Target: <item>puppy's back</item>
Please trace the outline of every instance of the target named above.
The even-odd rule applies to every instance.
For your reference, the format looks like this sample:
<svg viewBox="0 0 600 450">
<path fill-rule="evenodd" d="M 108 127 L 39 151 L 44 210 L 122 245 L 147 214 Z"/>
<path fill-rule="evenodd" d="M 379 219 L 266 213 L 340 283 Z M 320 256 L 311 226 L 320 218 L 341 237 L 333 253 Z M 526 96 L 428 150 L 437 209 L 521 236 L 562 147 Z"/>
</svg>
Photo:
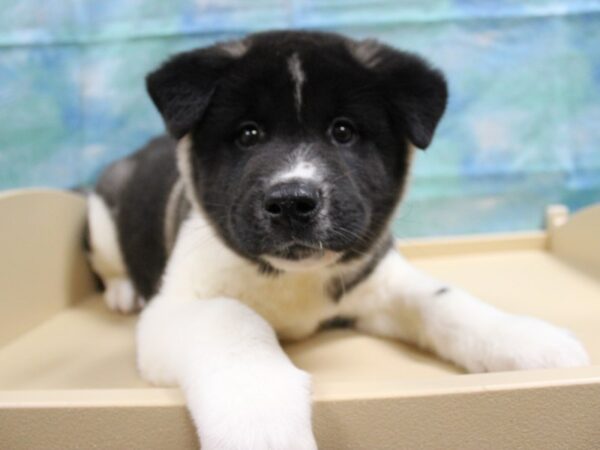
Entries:
<svg viewBox="0 0 600 450">
<path fill-rule="evenodd" d="M 131 155 L 112 164 L 103 172 L 95 188 L 95 193 L 103 201 L 110 213 L 116 233 L 117 245 L 127 271 L 124 275 L 130 278 L 137 293 L 148 300 L 157 291 L 161 275 L 164 270 L 168 256 L 170 238 L 166 234 L 166 228 L 177 229 L 179 222 L 167 228 L 165 221 L 175 219 L 167 216 L 168 201 L 176 201 L 178 216 L 184 215 L 189 208 L 182 191 L 179 198 L 172 199 L 172 193 L 179 177 L 175 155 L 176 140 L 165 136 L 161 136 L 152 140 L 145 146 Z M 90 222 L 90 229 L 93 233 L 94 224 Z M 92 251 L 101 252 L 102 248 L 96 248 Z"/>
</svg>

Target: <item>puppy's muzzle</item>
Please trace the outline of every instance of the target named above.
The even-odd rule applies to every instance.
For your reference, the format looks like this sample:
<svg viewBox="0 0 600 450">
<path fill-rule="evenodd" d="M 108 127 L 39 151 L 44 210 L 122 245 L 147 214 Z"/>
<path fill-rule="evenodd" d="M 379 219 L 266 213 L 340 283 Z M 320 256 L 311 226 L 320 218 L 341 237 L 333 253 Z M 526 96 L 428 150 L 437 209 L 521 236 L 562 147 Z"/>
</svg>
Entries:
<svg viewBox="0 0 600 450">
<path fill-rule="evenodd" d="M 320 191 L 314 184 L 296 181 L 274 185 L 266 192 L 263 208 L 273 224 L 286 225 L 305 225 L 310 223 L 314 220 L 322 206 L 322 200 Z"/>
</svg>

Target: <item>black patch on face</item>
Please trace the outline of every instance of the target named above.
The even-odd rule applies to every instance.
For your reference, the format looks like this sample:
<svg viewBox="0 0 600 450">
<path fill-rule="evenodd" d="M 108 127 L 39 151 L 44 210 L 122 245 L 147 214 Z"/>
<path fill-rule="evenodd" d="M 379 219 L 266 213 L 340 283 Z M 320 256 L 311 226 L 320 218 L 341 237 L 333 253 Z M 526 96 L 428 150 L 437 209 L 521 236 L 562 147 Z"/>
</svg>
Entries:
<svg viewBox="0 0 600 450">
<path fill-rule="evenodd" d="M 358 57 L 361 43 L 334 34 L 301 32 L 272 32 L 252 35 L 243 41 L 248 50 L 233 55 L 216 46 L 185 53 L 175 57 L 147 78 L 148 90 L 172 134 L 177 137 L 190 133 L 192 140 L 191 160 L 196 194 L 209 219 L 224 242 L 238 254 L 259 264 L 266 255 L 298 260 L 327 249 L 341 254 L 343 263 L 371 252 L 385 231 L 402 192 L 410 161 L 409 141 L 422 149 L 428 145 L 446 104 L 446 85 L 442 75 L 416 56 L 378 44 L 371 63 L 367 64 Z M 289 188 L 290 192 L 317 192 L 318 208 L 305 220 L 290 216 L 273 218 L 279 209 L 266 206 L 274 175 L 289 168 L 298 159 L 307 161 L 318 169 L 320 180 L 310 181 L 311 185 Z M 297 87 L 288 64 L 292 58 L 298 61 L 303 74 L 300 111 L 296 102 Z M 340 118 L 353 129 L 352 139 L 336 140 L 331 128 Z"/>
<path fill-rule="evenodd" d="M 331 298 L 337 302 L 341 300 L 343 296 L 349 293 L 354 288 L 369 277 L 383 257 L 385 256 L 393 245 L 393 239 L 389 234 L 375 250 L 372 255 L 364 264 L 362 268 L 348 275 L 339 277 L 332 280 L 328 287 L 328 291 Z"/>
</svg>

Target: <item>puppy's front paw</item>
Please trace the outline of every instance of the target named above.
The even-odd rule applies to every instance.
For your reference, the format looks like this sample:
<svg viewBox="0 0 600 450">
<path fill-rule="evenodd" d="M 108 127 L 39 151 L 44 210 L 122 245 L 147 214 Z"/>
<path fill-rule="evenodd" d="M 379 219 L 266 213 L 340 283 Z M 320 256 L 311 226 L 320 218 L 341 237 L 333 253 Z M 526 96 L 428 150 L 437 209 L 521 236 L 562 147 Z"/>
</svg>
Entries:
<svg viewBox="0 0 600 450">
<path fill-rule="evenodd" d="M 257 371 L 252 367 L 240 367 L 238 372 L 223 373 L 199 380 L 195 386 L 186 386 L 189 407 L 197 425 L 202 449 L 207 450 L 225 449 L 230 450 L 316 450 L 317 446 L 314 437 L 311 424 L 310 381 L 308 374 L 292 367 L 285 370 L 269 372 Z M 198 402 L 193 399 L 197 396 Z"/>
<path fill-rule="evenodd" d="M 557 327 L 538 319 L 520 316 L 504 316 L 494 323 L 484 341 L 484 345 L 479 348 L 479 354 L 469 359 L 468 369 L 473 372 L 520 370 L 543 368 L 556 368 L 584 366 L 590 364 L 589 356 L 580 342 L 567 330 Z"/>
<path fill-rule="evenodd" d="M 137 294 L 131 281 L 127 278 L 118 278 L 107 279 L 105 288 L 104 297 L 106 305 L 113 311 L 119 312 L 123 314 L 128 314 L 139 311 L 143 307 L 144 303 L 143 299 Z"/>
</svg>

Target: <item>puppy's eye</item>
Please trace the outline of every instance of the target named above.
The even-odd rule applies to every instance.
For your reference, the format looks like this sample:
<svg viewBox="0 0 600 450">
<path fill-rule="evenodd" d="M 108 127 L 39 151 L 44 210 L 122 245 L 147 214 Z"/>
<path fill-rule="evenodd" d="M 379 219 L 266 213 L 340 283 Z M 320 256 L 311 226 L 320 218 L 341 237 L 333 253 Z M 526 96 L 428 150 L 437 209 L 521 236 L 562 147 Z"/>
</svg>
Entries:
<svg viewBox="0 0 600 450">
<path fill-rule="evenodd" d="M 260 129 L 257 124 L 253 123 L 247 123 L 242 125 L 238 132 L 236 141 L 241 147 L 248 148 L 254 146 L 260 142 L 262 138 L 262 133 Z"/>
<path fill-rule="evenodd" d="M 332 125 L 330 129 L 330 134 L 332 138 L 336 143 L 341 144 L 346 144 L 350 143 L 355 139 L 356 135 L 356 131 L 354 126 L 350 120 L 341 118 L 333 121 Z"/>
</svg>

